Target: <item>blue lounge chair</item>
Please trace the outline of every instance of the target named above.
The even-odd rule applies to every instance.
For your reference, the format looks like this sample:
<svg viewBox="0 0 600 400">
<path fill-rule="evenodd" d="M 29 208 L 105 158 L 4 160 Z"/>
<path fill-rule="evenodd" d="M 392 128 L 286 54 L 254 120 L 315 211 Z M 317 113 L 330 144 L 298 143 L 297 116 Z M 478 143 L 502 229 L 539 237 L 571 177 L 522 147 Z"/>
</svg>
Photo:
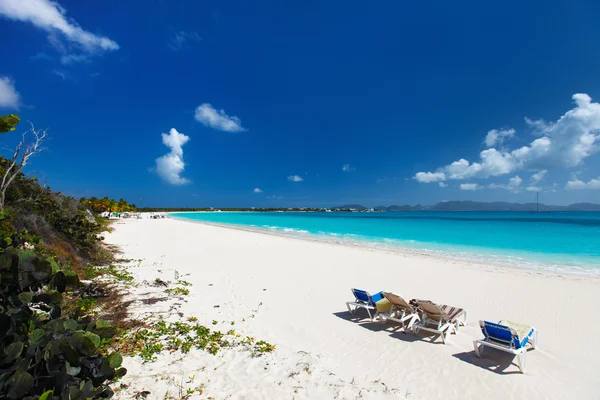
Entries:
<svg viewBox="0 0 600 400">
<path fill-rule="evenodd" d="M 488 346 L 517 356 L 518 367 L 521 373 L 524 373 L 525 367 L 527 348 L 528 343 L 534 350 L 538 340 L 536 329 L 530 326 L 505 320 L 503 320 L 497 323 L 493 323 L 488 321 L 480 321 L 480 326 L 485 339 L 473 341 L 475 352 L 477 357 L 481 357 L 483 352 L 483 347 Z"/>
<path fill-rule="evenodd" d="M 374 295 L 370 295 L 367 291 L 354 288 L 351 290 L 355 298 L 355 301 L 346 302 L 349 312 L 353 314 L 357 308 L 362 308 L 366 309 L 372 322 L 374 320 L 374 316 L 370 311 L 377 311 L 376 306 L 377 302 L 383 299 L 383 295 L 382 292 L 379 292 Z M 354 305 L 354 310 L 350 307 Z"/>
</svg>

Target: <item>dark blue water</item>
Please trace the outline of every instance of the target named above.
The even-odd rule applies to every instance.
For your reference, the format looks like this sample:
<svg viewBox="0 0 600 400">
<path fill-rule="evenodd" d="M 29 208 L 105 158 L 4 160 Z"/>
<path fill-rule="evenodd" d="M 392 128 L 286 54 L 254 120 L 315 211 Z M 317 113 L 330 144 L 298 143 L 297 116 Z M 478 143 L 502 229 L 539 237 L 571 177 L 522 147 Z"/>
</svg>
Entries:
<svg viewBox="0 0 600 400">
<path fill-rule="evenodd" d="M 224 224 L 240 225 L 319 238 L 332 238 L 349 242 L 434 253 L 446 256 L 475 259 L 490 262 L 508 263 L 516 266 L 548 268 L 600 274 L 600 213 L 590 212 L 564 212 L 542 213 L 518 212 L 396 212 L 374 213 L 340 213 L 276 212 L 272 213 L 252 212 L 214 212 L 210 213 L 173 213 L 173 217 Z"/>
</svg>

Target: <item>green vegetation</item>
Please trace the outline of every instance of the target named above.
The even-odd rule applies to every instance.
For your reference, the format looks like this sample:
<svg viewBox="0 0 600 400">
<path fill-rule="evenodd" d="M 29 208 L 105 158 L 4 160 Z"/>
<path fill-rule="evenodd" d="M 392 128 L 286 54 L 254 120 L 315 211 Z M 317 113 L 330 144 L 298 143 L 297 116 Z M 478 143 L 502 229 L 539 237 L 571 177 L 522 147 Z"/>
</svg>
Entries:
<svg viewBox="0 0 600 400">
<path fill-rule="evenodd" d="M 127 269 L 113 265 L 110 265 L 105 267 L 89 267 L 86 271 L 86 275 L 90 278 L 102 277 L 111 280 L 119 282 L 130 283 L 134 282 L 134 277 Z"/>
<path fill-rule="evenodd" d="M 6 178 L 2 188 L 2 210 L 0 214 L 0 399 L 75 399 L 108 398 L 114 394 L 107 384 L 125 375 L 126 370 L 121 367 L 122 358 L 119 353 L 111 352 L 108 344 L 114 340 L 117 330 L 107 321 L 93 319 L 91 315 L 95 313 L 96 299 L 83 296 L 79 277 L 87 277 L 90 263 L 112 260 L 112 254 L 102 244 L 98 235 L 103 227 L 78 200 L 52 191 L 47 187 L 40 185 L 36 178 L 28 178 L 20 170 L 27 160 L 27 155 L 35 154 L 45 134 L 33 131 L 35 142 L 29 146 L 21 141 L 11 161 L 0 157 L 0 174 Z M 20 118 L 12 115 L 0 118 L 0 132 L 13 131 Z M 17 161 L 21 147 L 23 159 Z"/>
<path fill-rule="evenodd" d="M 52 257 L 36 254 L 35 250 L 26 250 L 22 240 L 27 237 L 22 233 L 2 236 L 0 254 L 0 354 L 4 355 L 0 359 L 0 387 L 8 399 L 19 399 L 24 397 L 50 399 L 79 399 L 103 397 L 110 397 L 113 393 L 106 383 L 124 375 L 127 371 L 120 367 L 122 357 L 117 353 L 108 353 L 100 350 L 101 340 L 115 337 L 116 331 L 107 321 L 100 320 L 94 321 L 89 316 L 79 317 L 80 312 L 75 312 L 70 315 L 63 315 L 64 294 L 80 285 L 76 275 L 65 273 Z M 78 299 L 76 311 L 89 311 L 92 299 Z"/>
<path fill-rule="evenodd" d="M 120 199 L 118 202 L 107 197 L 101 198 L 92 197 L 88 198 L 83 198 L 80 200 L 82 204 L 92 211 L 98 213 L 107 212 L 132 212 L 136 211 L 136 206 L 127 202 L 123 199 Z"/>
<path fill-rule="evenodd" d="M 264 341 L 256 341 L 251 337 L 243 337 L 232 330 L 226 333 L 206 327 L 197 323 L 177 321 L 169 324 L 162 319 L 144 328 L 129 332 L 114 345 L 122 353 L 142 356 L 143 360 L 154 361 L 159 353 L 165 350 L 170 352 L 179 351 L 186 353 L 193 349 L 203 350 L 215 355 L 221 350 L 225 348 L 240 347 L 251 352 L 252 356 L 257 356 L 274 351 L 275 346 Z M 218 321 L 212 321 L 214 325 Z"/>
<path fill-rule="evenodd" d="M 174 288 L 170 288 L 165 290 L 165 293 L 169 294 L 186 296 L 189 295 L 190 291 L 188 289 L 180 287 L 176 287 Z"/>
<path fill-rule="evenodd" d="M 20 117 L 14 114 L 9 114 L 11 115 L 4 116 L 0 116 L 0 134 L 5 133 L 10 131 L 14 131 L 16 126 L 19 122 L 20 121 Z"/>
</svg>

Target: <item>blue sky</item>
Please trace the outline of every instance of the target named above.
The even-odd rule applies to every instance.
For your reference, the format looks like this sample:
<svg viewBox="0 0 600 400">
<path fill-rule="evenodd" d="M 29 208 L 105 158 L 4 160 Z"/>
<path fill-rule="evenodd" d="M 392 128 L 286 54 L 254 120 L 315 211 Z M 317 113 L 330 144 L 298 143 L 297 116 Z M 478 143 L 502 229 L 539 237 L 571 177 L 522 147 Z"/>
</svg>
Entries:
<svg viewBox="0 0 600 400">
<path fill-rule="evenodd" d="M 27 171 L 40 177 L 53 188 L 75 196 L 110 196 L 149 206 L 328 206 L 345 203 L 378 204 L 432 204 L 442 200 L 532 201 L 538 189 L 543 203 L 600 202 L 600 60 L 600 5 L 593 2 L 465 2 L 412 2 L 296 1 L 288 2 L 206 1 L 101 1 L 0 0 L 0 33 L 5 57 L 0 65 L 0 113 L 16 112 L 39 128 L 48 128 L 51 139 Z M 3 135 L 4 146 L 12 146 L 19 135 Z"/>
</svg>

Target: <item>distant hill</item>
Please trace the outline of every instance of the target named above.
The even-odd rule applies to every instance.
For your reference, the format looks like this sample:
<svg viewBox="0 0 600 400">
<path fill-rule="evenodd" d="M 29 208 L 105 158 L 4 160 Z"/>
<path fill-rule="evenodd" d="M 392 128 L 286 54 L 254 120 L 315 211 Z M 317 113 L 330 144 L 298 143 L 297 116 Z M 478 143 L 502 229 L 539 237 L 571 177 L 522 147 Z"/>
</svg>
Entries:
<svg viewBox="0 0 600 400">
<path fill-rule="evenodd" d="M 497 202 L 454 201 L 448 201 L 446 202 L 441 202 L 431 206 L 416 205 L 414 206 L 406 205 L 378 206 L 374 208 L 377 211 L 401 211 L 405 212 L 418 211 L 536 211 L 536 203 L 519 203 Z M 600 204 L 590 203 L 577 203 L 565 206 L 546 205 L 539 203 L 539 211 L 600 211 Z M 364 210 L 368 208 L 361 205 L 344 205 L 346 206 L 332 207 L 332 209 L 341 210 Z"/>
</svg>

